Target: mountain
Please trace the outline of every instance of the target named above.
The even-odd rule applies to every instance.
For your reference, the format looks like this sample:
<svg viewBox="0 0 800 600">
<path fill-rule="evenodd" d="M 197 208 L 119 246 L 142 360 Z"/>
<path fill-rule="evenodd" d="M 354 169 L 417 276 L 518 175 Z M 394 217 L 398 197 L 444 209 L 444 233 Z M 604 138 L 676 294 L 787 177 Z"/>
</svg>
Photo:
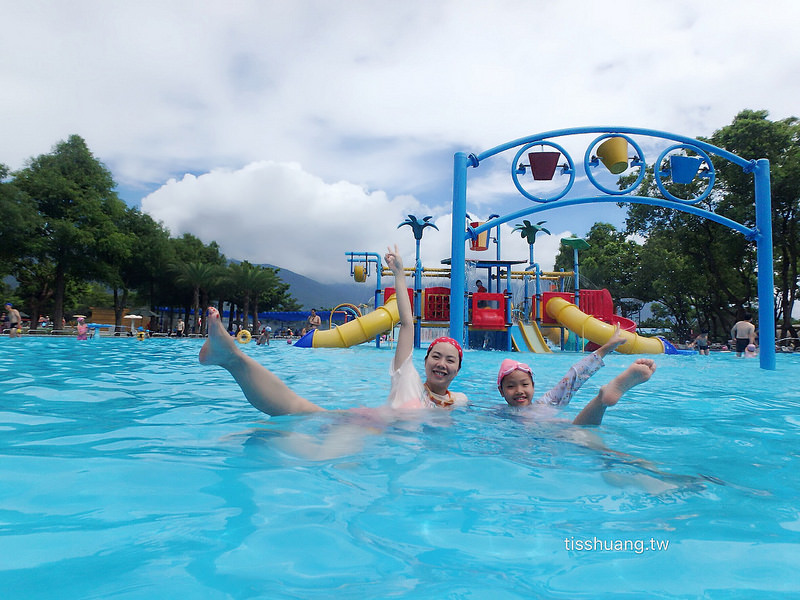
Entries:
<svg viewBox="0 0 800 600">
<path fill-rule="evenodd" d="M 371 304 L 374 298 L 374 281 L 361 284 L 355 282 L 336 284 L 324 284 L 286 269 L 271 265 L 263 265 L 277 270 L 277 274 L 283 282 L 290 286 L 289 292 L 306 311 L 312 308 L 323 309 L 331 309 L 339 304 L 346 303 L 357 305 L 367 303 Z"/>
</svg>

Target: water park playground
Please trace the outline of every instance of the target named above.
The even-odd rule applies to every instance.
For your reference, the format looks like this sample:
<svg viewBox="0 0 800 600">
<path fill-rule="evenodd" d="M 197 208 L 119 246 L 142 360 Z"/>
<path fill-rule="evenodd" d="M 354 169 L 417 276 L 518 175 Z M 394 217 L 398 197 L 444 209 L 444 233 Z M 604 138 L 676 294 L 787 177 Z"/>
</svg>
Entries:
<svg viewBox="0 0 800 600">
<path fill-rule="evenodd" d="M 769 356 L 771 321 L 761 312 L 761 364 L 716 353 L 708 357 L 667 355 L 658 358 L 658 375 L 594 430 L 557 423 L 528 423 L 503 410 L 491 374 L 511 350 L 543 352 L 598 343 L 616 320 L 613 304 L 602 290 L 574 289 L 580 276 L 522 268 L 524 260 L 466 260 L 464 249 L 493 227 L 540 210 L 528 208 L 482 223 L 455 219 L 450 266 L 413 268 L 417 342 L 438 328 L 474 348 L 497 347 L 497 352 L 473 352 L 459 374 L 459 386 L 471 403 L 458 411 L 422 411 L 421 420 L 377 428 L 352 407 L 381 407 L 389 391 L 389 378 L 375 378 L 376 362 L 386 371 L 393 352 L 361 345 L 391 330 L 397 319 L 393 290 L 383 286 L 379 255 L 348 254 L 353 277 L 364 282 L 375 276 L 376 310 L 363 316 L 355 306 L 349 323 L 302 338 L 308 346 L 343 346 L 336 352 L 300 350 L 288 344 L 242 345 L 241 350 L 277 373 L 299 394 L 318 397 L 329 412 L 265 419 L 243 400 L 240 386 L 222 369 L 210 369 L 196 361 L 203 340 L 109 338 L 89 344 L 71 336 L 1 339 L 0 477 L 3 481 L 0 589 L 11 600 L 111 598 L 495 598 L 796 598 L 799 510 L 796 392 L 800 355 Z M 553 352 L 542 358 L 548 368 L 537 371 L 537 384 L 548 390 L 576 360 L 568 353 Z M 464 214 L 465 172 L 489 156 L 456 155 L 454 214 Z M 585 397 L 631 360 L 615 353 L 581 394 Z M 755 231 L 731 224 L 757 244 L 760 258 L 770 240 L 763 215 Z M 331 430 L 349 434 L 333 447 L 312 443 Z M 637 337 L 645 352 L 667 352 L 660 339 Z M 771 269 L 759 269 L 760 310 L 773 308 L 761 286 Z M 557 160 L 563 177 L 574 167 L 570 156 Z M 513 161 L 515 172 L 530 169 L 531 157 Z M 486 293 L 474 291 L 477 278 L 487 285 Z M 597 151 L 586 150 L 590 170 Z M 619 321 L 632 337 L 631 322 Z"/>
<path fill-rule="evenodd" d="M 772 244 L 768 161 L 743 159 L 715 146 L 686 137 L 645 129 L 619 128 L 582 128 L 553 131 L 518 139 L 478 154 L 456 153 L 454 161 L 453 210 L 450 257 L 442 260 L 443 267 L 423 267 L 420 260 L 420 244 L 430 216 L 421 220 L 411 214 L 406 222 L 413 230 L 417 248 L 413 289 L 408 288 L 415 317 L 415 345 L 420 348 L 424 328 L 445 328 L 449 336 L 471 348 L 543 353 L 559 350 L 590 350 L 606 342 L 618 324 L 627 342 L 617 350 L 627 354 L 684 354 L 664 338 L 641 336 L 636 331 L 636 323 L 618 315 L 608 290 L 580 289 L 579 252 L 589 244 L 578 237 L 560 240 L 574 252 L 574 272 L 542 272 L 532 256 L 536 231 L 529 234 L 530 256 L 528 261 L 501 259 L 500 225 L 542 212 L 567 206 L 608 202 L 648 204 L 691 213 L 738 231 L 756 246 L 758 269 L 758 310 L 761 343 L 760 364 L 763 369 L 775 369 L 775 329 L 772 264 Z M 393 288 L 382 288 L 381 256 L 372 252 L 348 252 L 351 276 L 364 283 L 373 272 L 376 276 L 374 311 L 368 314 L 353 313 L 354 320 L 328 330 L 313 330 L 296 343 L 302 347 L 347 347 L 373 340 L 380 346 L 382 335 L 390 332 L 399 319 Z M 531 204 L 503 216 L 494 214 L 488 221 L 473 221 L 468 212 L 467 172 L 508 151 L 517 151 L 510 163 L 512 184 Z M 753 177 L 756 223 L 752 228 L 697 206 L 711 194 L 716 179 L 713 158 L 733 162 Z M 571 194 L 579 171 L 575 160 L 560 139 L 597 135 L 586 147 L 581 169 L 590 185 L 590 193 Z M 644 147 L 655 147 L 659 152 L 652 166 L 661 198 L 634 195 L 644 179 L 647 163 Z M 491 232 L 497 248 L 495 260 L 467 259 L 466 248 L 483 253 L 490 249 Z M 614 176 L 639 171 L 633 183 L 622 189 L 611 186 Z M 557 176 L 563 181 L 563 189 L 545 194 L 536 188 L 543 182 L 551 182 Z M 478 280 L 486 283 L 486 290 L 471 291 Z M 693 190 L 688 198 L 675 195 L 688 187 Z"/>
</svg>

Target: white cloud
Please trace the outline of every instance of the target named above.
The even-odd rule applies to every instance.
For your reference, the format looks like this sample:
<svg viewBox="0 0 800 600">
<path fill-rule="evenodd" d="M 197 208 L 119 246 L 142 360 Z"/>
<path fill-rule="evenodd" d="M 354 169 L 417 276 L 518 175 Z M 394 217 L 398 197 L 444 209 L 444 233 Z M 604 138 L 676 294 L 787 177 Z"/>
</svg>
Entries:
<svg viewBox="0 0 800 600">
<path fill-rule="evenodd" d="M 460 0 L 393 2 L 357 0 L 336 4 L 314 0 L 155 1 L 112 3 L 97 0 L 0 2 L 4 25 L 0 45 L 0 113 L 4 115 L 0 161 L 16 169 L 75 132 L 84 137 L 94 153 L 110 167 L 127 200 L 141 205 L 177 233 L 187 230 L 205 240 L 216 239 L 231 257 L 270 263 L 287 256 L 285 266 L 314 277 L 347 271 L 337 265 L 346 249 L 381 251 L 386 241 L 407 240 L 413 259 L 413 239 L 395 226 L 408 214 L 433 215 L 438 223 L 449 221 L 453 151 L 478 152 L 539 131 L 593 125 L 619 125 L 666 130 L 692 137 L 711 134 L 745 108 L 769 110 L 775 120 L 793 115 L 800 95 L 800 46 L 793 43 L 800 5 L 793 0 L 777 0 L 757 7 L 744 0 L 597 3 Z M 526 205 L 511 184 L 506 156 L 471 180 L 469 212 L 488 214 Z M 611 220 L 612 205 L 546 214 L 548 228 L 584 234 L 593 220 Z M 422 252 L 436 252 L 425 263 L 449 256 L 449 229 L 426 232 Z M 509 237 L 503 248 L 527 258 L 527 247 Z M 537 258 L 545 256 L 551 235 L 537 242 Z"/>
<path fill-rule="evenodd" d="M 327 183 L 318 177 L 305 172 L 298 164 L 261 161 L 237 170 L 220 169 L 198 176 L 187 174 L 180 180 L 174 179 L 142 200 L 142 210 L 167 226 L 173 235 L 192 233 L 206 243 L 216 241 L 228 257 L 281 266 L 323 281 L 341 280 L 349 272 L 345 256 L 346 251 L 383 251 L 387 244 L 404 237 L 395 230 L 409 212 L 419 212 L 423 207 L 410 196 L 389 197 L 382 191 L 370 191 L 348 182 Z"/>
</svg>

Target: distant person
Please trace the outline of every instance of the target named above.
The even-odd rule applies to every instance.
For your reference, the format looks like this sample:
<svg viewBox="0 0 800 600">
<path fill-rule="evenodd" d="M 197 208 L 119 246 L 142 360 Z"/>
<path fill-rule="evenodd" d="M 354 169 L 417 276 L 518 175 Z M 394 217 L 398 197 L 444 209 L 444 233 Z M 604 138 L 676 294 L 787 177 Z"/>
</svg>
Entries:
<svg viewBox="0 0 800 600">
<path fill-rule="evenodd" d="M 88 333 L 89 329 L 85 322 L 84 317 L 78 317 L 77 322 L 77 340 L 88 340 Z"/>
<path fill-rule="evenodd" d="M 698 354 L 703 355 L 709 355 L 709 351 L 708 330 L 703 329 L 699 335 L 695 339 L 693 343 L 693 347 L 697 350 Z"/>
<path fill-rule="evenodd" d="M 6 302 L 5 307 L 8 322 L 9 336 L 13 338 L 18 336 L 19 332 L 19 327 L 21 320 L 20 314 L 18 310 L 16 310 L 10 302 Z"/>
<path fill-rule="evenodd" d="M 747 358 L 753 358 L 757 357 L 757 347 L 753 344 L 749 344 L 745 349 L 744 353 L 744 357 Z"/>
<path fill-rule="evenodd" d="M 178 338 L 183 337 L 185 329 L 185 324 L 183 320 L 184 319 L 179 319 L 177 325 L 176 330 L 176 334 Z"/>
<path fill-rule="evenodd" d="M 743 319 L 737 322 L 731 330 L 731 336 L 735 343 L 736 356 L 741 357 L 748 345 L 755 344 L 755 327 L 752 321 L 752 314 L 745 312 Z"/>
<path fill-rule="evenodd" d="M 483 285 L 481 280 L 476 280 L 476 293 L 486 293 L 487 291 L 486 287 Z M 488 305 L 486 300 L 480 300 L 476 303 L 478 308 L 484 308 Z"/>
<path fill-rule="evenodd" d="M 321 325 L 321 318 L 317 315 L 316 310 L 312 308 L 311 313 L 307 319 L 307 325 L 306 329 L 310 331 L 319 328 Z"/>
<path fill-rule="evenodd" d="M 257 342 L 257 345 L 270 345 L 270 339 L 272 330 L 270 326 L 265 326 L 262 331 L 260 336 Z"/>
</svg>

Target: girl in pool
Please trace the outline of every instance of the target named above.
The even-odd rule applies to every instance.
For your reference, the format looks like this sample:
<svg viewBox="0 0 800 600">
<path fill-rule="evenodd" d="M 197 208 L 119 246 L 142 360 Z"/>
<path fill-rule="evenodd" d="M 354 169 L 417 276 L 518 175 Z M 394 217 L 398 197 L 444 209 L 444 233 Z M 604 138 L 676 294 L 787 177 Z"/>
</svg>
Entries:
<svg viewBox="0 0 800 600">
<path fill-rule="evenodd" d="M 439 338 L 430 344 L 424 363 L 426 379 L 424 383 L 411 362 L 413 346 L 413 316 L 408 295 L 402 260 L 396 247 L 387 249 L 385 261 L 395 277 L 396 296 L 400 320 L 397 343 L 391 371 L 391 390 L 387 403 L 391 408 L 404 410 L 437 407 L 451 407 L 467 404 L 465 394 L 450 391 L 449 386 L 460 369 L 463 353 L 457 341 L 447 338 Z M 273 416 L 321 411 L 325 409 L 295 393 L 273 373 L 237 348 L 235 342 L 225 331 L 216 308 L 210 307 L 208 311 L 208 337 L 199 354 L 200 364 L 221 366 L 232 375 L 251 404 L 260 411 Z"/>
<path fill-rule="evenodd" d="M 562 407 L 567 405 L 574 394 L 600 367 L 604 366 L 603 357 L 624 343 L 624 338 L 619 335 L 619 325 L 607 343 L 571 367 L 569 371 L 559 383 L 540 398 L 533 402 L 534 386 L 532 369 L 526 364 L 510 359 L 505 359 L 501 365 L 497 379 L 498 390 L 509 405 L 516 408 L 536 407 L 540 417 L 544 407 Z M 650 378 L 656 367 L 653 359 L 637 359 L 627 369 L 601 388 L 597 396 L 584 407 L 574 420 L 572 424 L 583 425 L 599 425 L 607 407 L 615 405 L 626 391 Z"/>
</svg>

